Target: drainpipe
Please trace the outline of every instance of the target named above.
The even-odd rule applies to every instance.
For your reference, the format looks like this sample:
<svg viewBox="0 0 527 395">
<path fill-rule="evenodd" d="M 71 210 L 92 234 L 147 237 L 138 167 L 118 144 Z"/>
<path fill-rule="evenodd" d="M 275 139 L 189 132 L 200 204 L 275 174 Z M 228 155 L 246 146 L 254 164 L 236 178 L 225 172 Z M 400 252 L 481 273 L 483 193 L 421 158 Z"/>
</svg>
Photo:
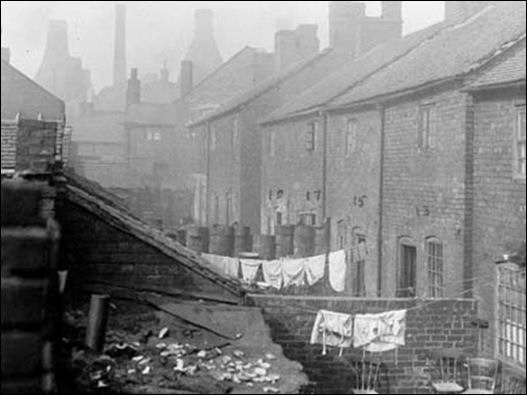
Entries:
<svg viewBox="0 0 527 395">
<path fill-rule="evenodd" d="M 207 140 L 206 165 L 206 212 L 205 225 L 208 226 L 209 224 L 209 208 L 210 188 L 210 184 L 211 162 L 211 122 L 209 121 L 206 125 Z"/>
<path fill-rule="evenodd" d="M 328 149 L 327 145 L 328 137 L 328 113 L 324 111 L 319 113 L 319 115 L 322 119 L 323 144 L 322 172 L 322 217 L 325 222 L 327 210 L 327 199 L 326 195 L 327 189 L 327 153 Z"/>
<path fill-rule="evenodd" d="M 378 104 L 377 107 L 380 113 L 380 118 L 381 122 L 380 129 L 380 146 L 379 169 L 379 187 L 378 210 L 378 232 L 377 243 L 378 265 L 377 288 L 377 296 L 382 297 L 382 288 L 383 284 L 382 280 L 383 270 L 383 260 L 382 262 L 383 255 L 382 251 L 383 247 L 383 207 L 384 185 L 384 162 L 385 140 L 385 122 L 386 112 L 384 106 Z"/>
</svg>

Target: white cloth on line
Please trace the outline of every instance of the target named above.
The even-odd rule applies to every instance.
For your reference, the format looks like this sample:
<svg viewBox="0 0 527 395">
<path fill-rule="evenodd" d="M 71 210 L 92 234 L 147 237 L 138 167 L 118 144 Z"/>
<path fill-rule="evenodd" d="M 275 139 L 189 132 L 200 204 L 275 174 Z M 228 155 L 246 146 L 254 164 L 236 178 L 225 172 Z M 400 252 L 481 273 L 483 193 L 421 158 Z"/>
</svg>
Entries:
<svg viewBox="0 0 527 395">
<path fill-rule="evenodd" d="M 317 256 L 305 258 L 305 270 L 307 282 L 310 286 L 315 284 L 323 278 L 325 273 L 325 269 L 326 255 L 319 255 Z"/>
<path fill-rule="evenodd" d="M 292 285 L 301 286 L 305 285 L 305 258 L 296 259 L 282 258 L 280 262 L 282 266 L 283 282 L 283 287 L 287 287 Z"/>
<path fill-rule="evenodd" d="M 242 271 L 242 277 L 244 281 L 251 283 L 255 282 L 259 267 L 263 264 L 261 260 L 247 259 L 240 259 L 240 263 Z"/>
<path fill-rule="evenodd" d="M 239 258 L 228 257 L 211 254 L 202 253 L 202 257 L 209 261 L 213 267 L 230 277 L 234 278 L 238 278 L 239 266 Z"/>
<path fill-rule="evenodd" d="M 283 274 L 282 265 L 280 260 L 273 260 L 271 261 L 263 261 L 262 265 L 262 269 L 265 283 L 269 284 L 270 286 L 279 290 L 282 288 L 283 280 Z"/>
<path fill-rule="evenodd" d="M 344 249 L 339 251 L 329 253 L 329 281 L 332 288 L 337 292 L 342 292 L 345 290 L 346 272 L 346 257 Z"/>
<path fill-rule="evenodd" d="M 397 347 L 405 345 L 406 317 L 406 310 L 398 310 L 375 314 L 359 314 L 355 315 L 353 334 L 353 344 L 355 348 L 362 347 L 367 351 L 374 352 L 380 352 L 392 350 Z"/>
<path fill-rule="evenodd" d="M 313 327 L 310 342 L 312 344 L 323 344 L 323 350 L 322 354 L 326 355 L 326 346 L 340 347 L 340 356 L 344 347 L 351 347 L 353 336 L 353 319 L 351 315 L 325 310 L 320 310 L 317 314 L 314 326 Z"/>
</svg>

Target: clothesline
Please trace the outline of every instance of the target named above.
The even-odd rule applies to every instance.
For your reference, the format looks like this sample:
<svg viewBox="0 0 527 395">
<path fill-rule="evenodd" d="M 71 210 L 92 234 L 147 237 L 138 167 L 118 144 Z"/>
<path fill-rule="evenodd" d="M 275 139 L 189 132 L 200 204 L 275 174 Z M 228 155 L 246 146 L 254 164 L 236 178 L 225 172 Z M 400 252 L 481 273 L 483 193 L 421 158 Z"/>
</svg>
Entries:
<svg viewBox="0 0 527 395">
<path fill-rule="evenodd" d="M 435 299 L 433 300 L 424 302 L 417 306 L 412 307 L 405 309 L 408 311 L 418 310 L 429 306 L 430 305 L 444 301 L 444 299 Z M 288 304 L 287 307 L 315 314 L 318 313 L 319 309 L 314 309 L 300 306 L 292 304 Z M 474 290 L 470 289 L 459 293 L 457 293 L 452 296 L 453 298 L 462 296 Z M 395 302 L 398 300 L 396 299 L 388 301 L 387 311 L 388 310 L 391 302 Z M 482 284 L 484 285 L 492 283 L 492 280 Z M 419 298 L 415 300 L 420 300 Z M 364 310 L 363 308 L 359 310 Z"/>
<path fill-rule="evenodd" d="M 293 285 L 300 286 L 308 285 L 311 286 L 323 279 L 326 273 L 326 263 L 328 263 L 328 272 L 329 282 L 334 291 L 339 292 L 344 292 L 345 288 L 346 272 L 347 269 L 345 251 L 341 250 L 310 257 L 296 258 L 283 257 L 283 258 L 272 260 L 261 260 L 238 258 L 221 256 L 210 254 L 201 254 L 207 260 L 215 267 L 222 272 L 233 278 L 239 278 L 239 272 L 241 267 L 242 278 L 249 283 L 255 282 L 258 271 L 261 266 L 265 282 L 277 290 Z"/>
</svg>

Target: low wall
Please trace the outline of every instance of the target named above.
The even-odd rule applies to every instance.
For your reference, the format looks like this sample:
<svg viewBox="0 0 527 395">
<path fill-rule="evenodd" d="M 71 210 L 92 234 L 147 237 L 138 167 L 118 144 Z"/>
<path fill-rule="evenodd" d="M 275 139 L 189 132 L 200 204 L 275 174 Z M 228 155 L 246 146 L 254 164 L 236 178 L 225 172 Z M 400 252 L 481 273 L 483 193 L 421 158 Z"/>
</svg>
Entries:
<svg viewBox="0 0 527 395">
<path fill-rule="evenodd" d="M 352 385 L 352 373 L 339 357 L 337 350 L 331 348 L 326 356 L 322 355 L 322 345 L 309 345 L 311 331 L 315 321 L 316 311 L 322 309 L 352 314 L 381 312 L 389 310 L 408 309 L 407 319 L 406 346 L 394 351 L 383 353 L 382 358 L 387 371 L 381 392 L 408 394 L 416 393 L 421 394 L 431 392 L 428 384 L 430 380 L 430 362 L 427 357 L 430 351 L 440 348 L 456 347 L 465 349 L 467 355 L 474 355 L 477 347 L 477 332 L 470 326 L 477 313 L 477 302 L 473 300 L 447 300 L 421 301 L 410 299 L 365 299 L 353 298 L 262 295 L 253 294 L 248 296 L 248 303 L 262 308 L 266 320 L 271 329 L 273 340 L 282 346 L 286 357 L 300 362 L 311 381 L 315 383 L 317 393 L 348 393 Z M 344 349 L 344 358 L 360 351 L 351 349 Z"/>
</svg>

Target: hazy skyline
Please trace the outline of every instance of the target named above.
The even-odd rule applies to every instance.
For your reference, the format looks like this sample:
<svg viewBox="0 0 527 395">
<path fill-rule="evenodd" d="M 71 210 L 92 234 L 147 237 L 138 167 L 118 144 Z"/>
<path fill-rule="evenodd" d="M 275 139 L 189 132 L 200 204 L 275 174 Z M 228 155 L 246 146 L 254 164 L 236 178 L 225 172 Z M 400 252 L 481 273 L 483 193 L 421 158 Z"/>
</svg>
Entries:
<svg viewBox="0 0 527 395">
<path fill-rule="evenodd" d="M 192 12 L 199 8 L 211 8 L 214 12 L 215 37 L 224 61 L 246 45 L 272 50 L 275 31 L 279 28 L 292 28 L 301 23 L 317 23 L 322 49 L 328 45 L 328 1 L 280 2 L 258 1 L 184 1 L 162 2 L 131 2 L 77 1 L 73 2 L 43 1 L 1 1 L 2 27 L 2 46 L 10 47 L 12 64 L 31 77 L 35 75 L 41 61 L 46 42 L 48 23 L 50 19 L 65 19 L 68 23 L 70 55 L 82 58 L 84 67 L 90 70 L 94 87 L 98 90 L 111 83 L 114 33 L 114 8 L 116 3 L 127 4 L 127 68 L 138 67 L 141 74 L 158 73 L 165 59 L 170 70 L 171 79 L 176 81 L 180 63 L 193 36 L 194 17 Z M 426 2 L 403 2 L 404 34 L 409 33 L 442 20 L 444 15 L 444 1 Z M 367 1 L 367 15 L 376 15 L 380 14 L 380 2 Z"/>
</svg>

